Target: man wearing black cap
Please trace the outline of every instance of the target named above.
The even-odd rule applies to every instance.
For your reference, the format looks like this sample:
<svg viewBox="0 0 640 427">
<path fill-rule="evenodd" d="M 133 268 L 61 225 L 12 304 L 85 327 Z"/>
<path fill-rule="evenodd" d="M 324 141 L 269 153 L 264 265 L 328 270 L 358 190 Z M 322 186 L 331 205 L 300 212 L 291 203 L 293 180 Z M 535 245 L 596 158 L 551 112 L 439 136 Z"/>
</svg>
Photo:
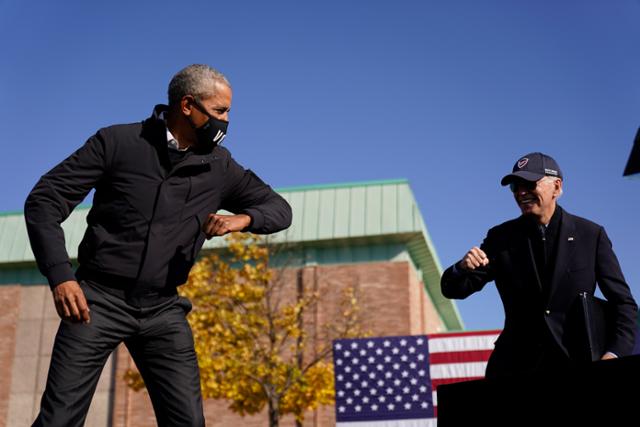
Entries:
<svg viewBox="0 0 640 427">
<path fill-rule="evenodd" d="M 606 233 L 602 226 L 568 213 L 556 203 L 562 193 L 563 175 L 556 161 L 548 155 L 536 152 L 525 155 L 516 162 L 511 173 L 505 176 L 500 183 L 504 186 L 509 185 L 522 215 L 489 230 L 481 246 L 472 248 L 462 259 L 444 272 L 441 282 L 442 294 L 448 298 L 462 299 L 482 289 L 488 282 L 495 281 L 505 312 L 505 324 L 487 366 L 485 375 L 489 378 L 562 369 L 576 362 L 577 356 L 573 353 L 569 344 L 575 339 L 569 326 L 570 313 L 579 293 L 584 291 L 593 296 L 597 284 L 610 305 L 615 332 L 610 334 L 602 360 L 628 355 L 633 348 L 637 308 Z"/>
</svg>

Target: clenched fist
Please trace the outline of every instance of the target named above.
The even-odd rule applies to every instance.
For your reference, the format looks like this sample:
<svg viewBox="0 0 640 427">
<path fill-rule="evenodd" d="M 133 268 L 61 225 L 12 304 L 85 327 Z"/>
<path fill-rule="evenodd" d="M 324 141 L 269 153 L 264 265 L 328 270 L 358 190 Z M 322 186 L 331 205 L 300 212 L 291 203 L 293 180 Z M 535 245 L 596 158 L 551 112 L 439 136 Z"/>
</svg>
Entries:
<svg viewBox="0 0 640 427">
<path fill-rule="evenodd" d="M 206 235 L 207 239 L 210 239 L 215 236 L 222 236 L 230 232 L 241 231 L 247 228 L 251 222 L 251 217 L 245 214 L 231 215 L 227 215 L 209 214 L 207 219 L 203 227 L 203 231 Z"/>
<path fill-rule="evenodd" d="M 470 271 L 474 270 L 479 267 L 489 265 L 489 260 L 487 256 L 484 251 L 477 247 L 472 247 L 474 248 L 470 249 L 460 262 L 458 263 L 458 267 L 464 270 Z"/>
</svg>

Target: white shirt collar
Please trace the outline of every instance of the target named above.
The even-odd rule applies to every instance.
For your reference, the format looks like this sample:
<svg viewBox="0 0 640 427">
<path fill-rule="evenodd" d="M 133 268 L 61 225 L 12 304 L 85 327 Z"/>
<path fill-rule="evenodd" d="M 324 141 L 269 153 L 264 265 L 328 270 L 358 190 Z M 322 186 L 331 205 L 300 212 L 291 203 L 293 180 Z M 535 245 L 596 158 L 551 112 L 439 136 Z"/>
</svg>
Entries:
<svg viewBox="0 0 640 427">
<path fill-rule="evenodd" d="M 167 144 L 170 149 L 173 149 L 179 151 L 184 151 L 188 150 L 189 147 L 182 148 L 181 149 L 178 141 L 170 131 L 167 124 L 165 115 L 165 111 L 163 111 L 158 115 L 159 119 L 163 120 L 166 130 Z"/>
</svg>

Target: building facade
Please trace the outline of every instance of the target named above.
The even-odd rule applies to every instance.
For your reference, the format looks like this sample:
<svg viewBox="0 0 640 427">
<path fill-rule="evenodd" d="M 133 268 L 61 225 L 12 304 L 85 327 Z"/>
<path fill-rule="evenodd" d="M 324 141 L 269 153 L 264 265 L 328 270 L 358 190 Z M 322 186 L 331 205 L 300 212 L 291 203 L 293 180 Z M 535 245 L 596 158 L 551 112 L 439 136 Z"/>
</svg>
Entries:
<svg viewBox="0 0 640 427">
<path fill-rule="evenodd" d="M 274 236 L 271 240 L 274 245 L 291 245 L 295 252 L 295 264 L 289 266 L 292 287 L 301 285 L 324 296 L 315 314 L 317 325 L 330 320 L 342 291 L 348 287 L 356 288 L 360 297 L 360 307 L 365 316 L 367 330 L 376 336 L 436 333 L 462 329 L 463 325 L 455 304 L 441 295 L 439 288 L 441 267 L 407 180 L 393 180 L 290 188 L 278 190 L 292 205 L 294 218 L 291 228 Z M 37 412 L 46 377 L 53 341 L 59 322 L 46 281 L 38 272 L 29 246 L 22 212 L 0 214 L 0 303 L 4 307 L 0 314 L 0 425 L 9 427 L 30 425 Z M 86 425 L 139 427 L 156 425 L 149 398 L 144 391 L 136 392 L 128 388 L 123 380 L 124 372 L 135 365 L 122 345 L 112 356 L 105 367 L 93 401 Z M 227 409 L 227 402 L 207 400 L 204 407 L 208 426 L 268 426 L 266 413 L 243 418 Z M 69 254 L 74 259 L 85 229 L 88 207 L 78 207 L 63 225 Z M 335 424 L 333 406 L 307 414 L 304 426 L 327 427 Z M 205 244 L 204 251 L 217 251 L 224 247 L 225 239 L 212 239 Z M 284 418 L 283 426 L 294 426 L 293 418 Z"/>
</svg>

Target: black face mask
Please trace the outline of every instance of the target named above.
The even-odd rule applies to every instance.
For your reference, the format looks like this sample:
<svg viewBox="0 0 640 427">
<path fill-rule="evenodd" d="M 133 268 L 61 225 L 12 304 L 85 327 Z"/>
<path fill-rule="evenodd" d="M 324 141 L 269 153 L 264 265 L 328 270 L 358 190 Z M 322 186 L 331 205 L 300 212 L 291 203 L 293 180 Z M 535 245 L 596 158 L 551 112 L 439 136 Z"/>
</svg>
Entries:
<svg viewBox="0 0 640 427">
<path fill-rule="evenodd" d="M 194 128 L 198 142 L 198 147 L 205 149 L 212 149 L 221 144 L 226 135 L 228 126 L 228 122 L 217 119 L 208 113 L 202 105 L 195 101 L 194 104 L 198 110 L 209 117 L 208 121 L 198 128 Z"/>
</svg>

